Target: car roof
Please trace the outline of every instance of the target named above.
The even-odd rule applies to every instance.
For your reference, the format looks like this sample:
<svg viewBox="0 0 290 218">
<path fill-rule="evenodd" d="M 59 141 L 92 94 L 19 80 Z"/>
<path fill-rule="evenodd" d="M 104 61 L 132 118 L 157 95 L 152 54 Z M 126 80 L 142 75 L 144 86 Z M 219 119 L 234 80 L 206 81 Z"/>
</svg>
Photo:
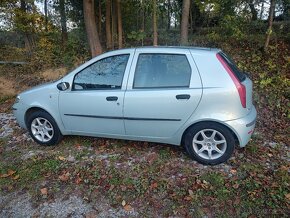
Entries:
<svg viewBox="0 0 290 218">
<path fill-rule="evenodd" d="M 154 49 L 159 50 L 157 49 L 165 50 L 163 49 L 173 50 L 177 49 L 186 50 L 190 50 L 196 52 L 211 52 L 216 53 L 221 51 L 220 49 L 216 48 L 202 47 L 184 46 L 142 46 L 144 47 L 140 47 L 124 48 L 116 50 L 108 51 L 109 52 L 120 51 L 124 51 L 141 50 L 150 50 Z"/>
</svg>

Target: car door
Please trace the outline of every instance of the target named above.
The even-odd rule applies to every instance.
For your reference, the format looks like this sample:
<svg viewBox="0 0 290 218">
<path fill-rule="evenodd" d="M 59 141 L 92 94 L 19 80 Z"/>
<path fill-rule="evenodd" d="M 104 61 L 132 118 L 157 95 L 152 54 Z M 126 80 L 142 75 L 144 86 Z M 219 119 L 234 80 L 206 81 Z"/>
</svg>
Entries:
<svg viewBox="0 0 290 218">
<path fill-rule="evenodd" d="M 126 134 L 130 136 L 146 138 L 171 138 L 193 113 L 197 106 L 201 98 L 202 92 L 202 86 L 200 77 L 189 50 L 185 49 L 162 48 L 156 49 L 144 48 L 136 49 L 129 77 L 127 90 L 125 94 L 124 109 L 124 118 Z"/>
<path fill-rule="evenodd" d="M 59 109 L 65 128 L 74 134 L 91 135 L 124 135 L 123 104 L 124 94 L 128 76 L 130 63 L 132 59 L 134 49 L 128 52 L 124 51 L 125 52 L 105 56 L 103 55 L 94 62 L 85 67 L 74 74 L 68 79 L 64 78 L 63 83 L 67 80 L 72 84 L 70 90 L 60 92 L 59 99 Z"/>
</svg>

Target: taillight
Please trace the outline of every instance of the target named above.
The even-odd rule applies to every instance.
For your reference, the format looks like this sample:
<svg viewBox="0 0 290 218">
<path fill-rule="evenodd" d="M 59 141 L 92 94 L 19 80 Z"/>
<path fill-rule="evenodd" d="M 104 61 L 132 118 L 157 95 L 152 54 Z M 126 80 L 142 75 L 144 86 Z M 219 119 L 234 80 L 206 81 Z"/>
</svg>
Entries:
<svg viewBox="0 0 290 218">
<path fill-rule="evenodd" d="M 238 91 L 241 103 L 244 109 L 245 107 L 246 109 L 246 88 L 237 78 L 234 73 L 222 57 L 218 54 L 216 54 L 216 55 L 218 59 L 221 63 L 227 72 L 230 76 L 234 83 Z"/>
</svg>

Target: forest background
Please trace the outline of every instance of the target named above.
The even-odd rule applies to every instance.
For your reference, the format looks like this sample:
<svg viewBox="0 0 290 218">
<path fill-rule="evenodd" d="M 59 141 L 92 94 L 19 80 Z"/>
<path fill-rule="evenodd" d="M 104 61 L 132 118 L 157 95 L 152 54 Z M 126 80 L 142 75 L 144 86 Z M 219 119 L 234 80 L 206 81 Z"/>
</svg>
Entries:
<svg viewBox="0 0 290 218">
<path fill-rule="evenodd" d="M 120 206 L 127 211 L 136 210 L 139 214 L 184 215 L 251 216 L 263 216 L 268 214 L 289 215 L 289 154 L 289 117 L 290 105 L 289 101 L 290 43 L 290 0 L 105 0 L 0 0 L 0 111 L 3 115 L 11 113 L 11 107 L 17 93 L 32 86 L 59 78 L 86 61 L 103 52 L 121 48 L 145 46 L 195 46 L 220 48 L 233 58 L 241 70 L 248 73 L 254 84 L 254 100 L 258 113 L 257 127 L 251 143 L 244 149 L 236 151 L 235 157 L 226 164 L 215 168 L 204 168 L 196 163 L 192 165 L 192 161 L 174 148 L 152 144 L 145 144 L 125 141 L 72 137 L 56 149 L 48 148 L 48 154 L 26 161 L 24 165 L 21 158 L 22 152 L 38 151 L 37 145 L 31 142 L 18 142 L 16 150 L 10 150 L 10 137 L 21 137 L 25 133 L 18 130 L 14 131 L 14 136 L 0 138 L 0 175 L 17 174 L 18 178 L 10 176 L 0 178 L 0 187 L 2 196 L 22 190 L 29 190 L 34 202 L 40 203 L 48 199 L 56 198 L 52 190 L 65 190 L 69 193 L 76 188 L 70 186 L 75 182 L 90 201 L 95 201 L 98 195 L 92 191 L 97 188 L 114 208 Z M 135 157 L 135 165 L 128 168 L 123 172 L 104 165 L 98 171 L 85 158 L 93 147 L 93 152 L 117 154 L 109 160 L 113 163 Z M 66 150 L 70 146 L 74 157 L 80 161 L 73 169 L 66 161 L 69 155 Z M 171 183 L 166 176 L 170 172 L 179 178 Z M 134 177 L 134 171 L 139 173 L 138 179 L 133 181 L 128 176 Z M 139 159 L 138 155 L 144 155 L 145 164 Z M 49 181 L 45 185 L 41 185 L 44 178 Z M 162 200 L 167 209 L 160 206 Z M 69 177 L 58 177 L 69 173 Z M 123 206 L 122 198 L 127 199 Z M 120 198 L 119 193 L 125 193 Z M 90 197 L 86 194 L 89 189 Z M 36 186 L 38 191 L 33 191 Z"/>
</svg>

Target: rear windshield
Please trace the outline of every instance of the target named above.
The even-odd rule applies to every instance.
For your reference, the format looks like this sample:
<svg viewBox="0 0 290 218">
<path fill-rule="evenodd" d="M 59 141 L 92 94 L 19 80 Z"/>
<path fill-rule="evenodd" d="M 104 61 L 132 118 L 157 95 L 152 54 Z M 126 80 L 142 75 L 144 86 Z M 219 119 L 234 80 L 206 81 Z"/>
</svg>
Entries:
<svg viewBox="0 0 290 218">
<path fill-rule="evenodd" d="M 241 82 L 245 80 L 246 79 L 246 75 L 238 69 L 238 68 L 232 59 L 228 57 L 225 53 L 221 52 L 218 54 L 222 57 L 229 67 L 233 72 L 238 80 Z"/>
</svg>

